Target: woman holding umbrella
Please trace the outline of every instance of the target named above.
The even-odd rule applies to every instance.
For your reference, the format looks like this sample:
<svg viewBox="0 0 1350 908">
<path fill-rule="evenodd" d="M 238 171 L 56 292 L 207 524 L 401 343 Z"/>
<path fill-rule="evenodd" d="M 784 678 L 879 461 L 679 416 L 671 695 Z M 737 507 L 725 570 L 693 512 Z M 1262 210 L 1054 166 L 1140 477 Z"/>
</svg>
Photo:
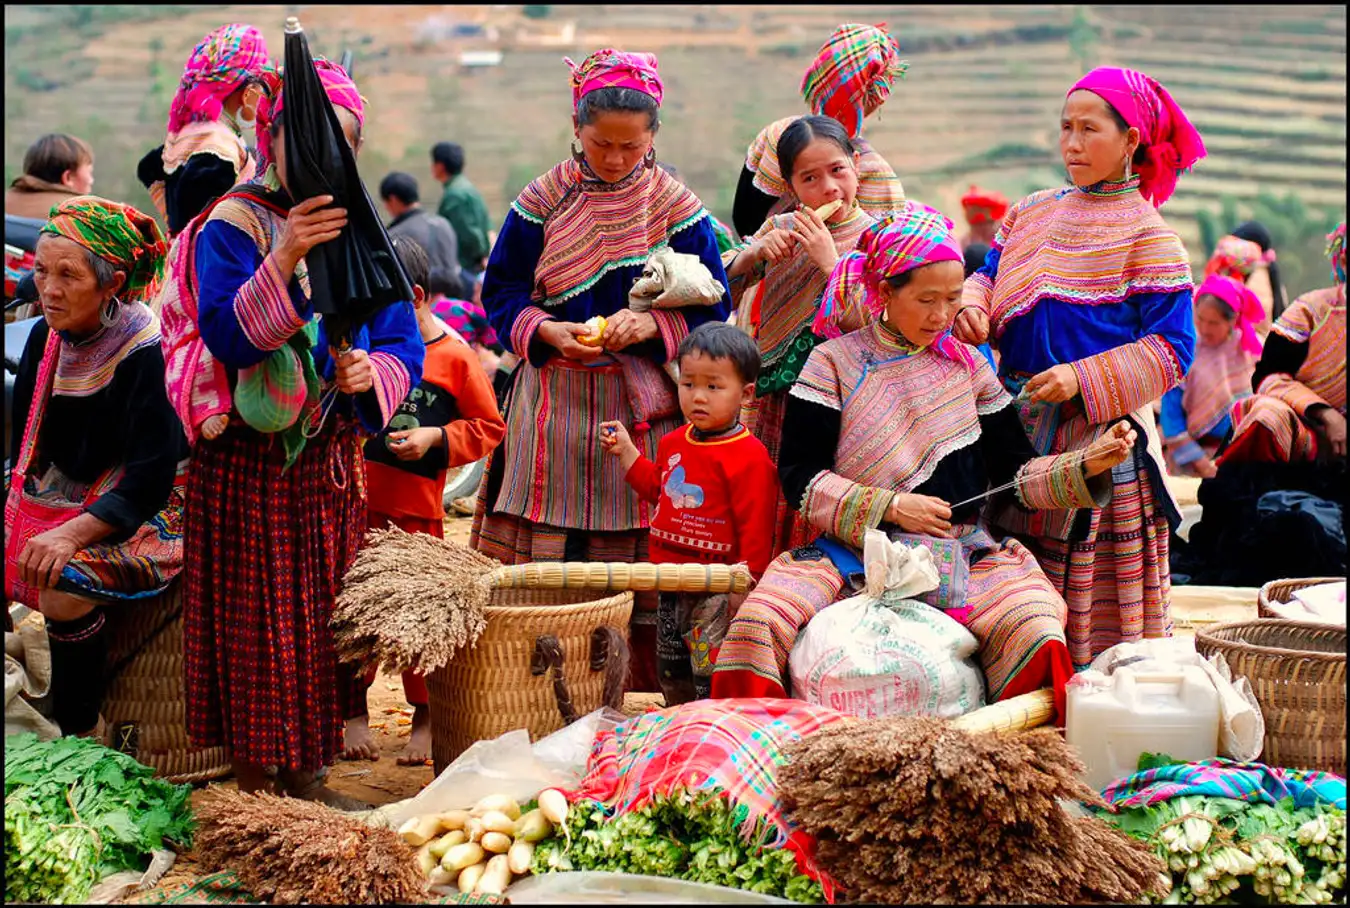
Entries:
<svg viewBox="0 0 1350 908">
<path fill-rule="evenodd" d="M 616 459 L 602 454 L 598 426 L 617 420 L 632 428 L 634 440 L 647 457 L 655 458 L 657 441 L 681 421 L 674 385 L 661 367 L 673 359 L 682 339 L 701 322 L 727 319 L 729 298 L 715 305 L 635 313 L 627 308 L 628 293 L 652 250 L 664 245 L 697 257 L 724 286 L 726 278 L 707 211 L 692 192 L 656 164 L 655 146 L 663 89 L 654 56 L 605 49 L 573 67 L 574 130 L 582 148 L 529 185 L 513 203 L 488 262 L 482 300 L 495 331 L 508 350 L 521 357 L 506 408 L 507 436 L 494 453 L 475 514 L 472 546 L 507 564 L 552 560 L 641 561 L 647 556 L 647 509 L 628 486 Z M 655 691 L 655 594 L 637 597 L 634 622 L 634 689 Z M 597 339 L 586 322 L 597 315 L 609 320 Z"/>
<path fill-rule="evenodd" d="M 355 673 L 338 662 L 328 619 L 342 578 L 354 557 L 366 527 L 361 441 L 385 427 L 420 375 L 424 352 L 411 303 L 395 303 L 343 334 L 351 348 L 338 355 L 316 310 L 332 303 L 312 298 L 306 258 L 318 245 L 338 239 L 348 215 L 323 195 L 295 204 L 289 192 L 282 113 L 287 95 L 281 90 L 259 110 L 259 152 L 267 168 L 260 182 L 232 192 L 207 213 L 194 244 L 200 337 L 230 373 L 238 415 L 219 438 L 198 441 L 190 469 L 185 524 L 185 657 L 189 734 L 202 746 L 229 746 L 241 790 L 262 788 L 267 766 L 277 766 L 279 785 L 289 793 L 344 807 L 358 806 L 325 788 L 319 774 L 343 749 L 343 721 L 363 694 Z M 313 63 L 352 151 L 360 149 L 365 104 L 342 68 L 321 59 Z"/>
</svg>

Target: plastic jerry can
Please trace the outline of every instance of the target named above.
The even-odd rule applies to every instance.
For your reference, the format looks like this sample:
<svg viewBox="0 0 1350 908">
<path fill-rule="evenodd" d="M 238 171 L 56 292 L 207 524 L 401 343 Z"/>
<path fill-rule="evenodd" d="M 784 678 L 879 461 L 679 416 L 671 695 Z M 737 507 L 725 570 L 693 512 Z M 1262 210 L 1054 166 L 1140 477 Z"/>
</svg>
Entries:
<svg viewBox="0 0 1350 908">
<path fill-rule="evenodd" d="M 1186 762 L 1213 758 L 1217 755 L 1220 721 L 1220 696 L 1202 668 L 1194 665 L 1177 665 L 1164 668 L 1140 669 L 1118 667 L 1111 676 L 1091 670 L 1077 674 L 1067 687 L 1066 740 L 1077 749 L 1086 769 L 1085 782 L 1099 792 L 1113 782 L 1136 773 L 1139 756 L 1145 752 L 1162 753 Z"/>
</svg>

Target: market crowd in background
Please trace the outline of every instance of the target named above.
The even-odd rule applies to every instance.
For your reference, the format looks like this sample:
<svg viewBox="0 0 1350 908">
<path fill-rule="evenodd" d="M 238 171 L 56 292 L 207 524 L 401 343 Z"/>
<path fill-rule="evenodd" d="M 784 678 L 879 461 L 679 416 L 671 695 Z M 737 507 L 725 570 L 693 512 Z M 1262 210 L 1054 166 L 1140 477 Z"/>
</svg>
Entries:
<svg viewBox="0 0 1350 908">
<path fill-rule="evenodd" d="M 962 225 L 912 198 L 865 126 L 903 83 L 898 40 L 882 27 L 845 23 L 827 38 L 800 83 L 804 107 L 764 126 L 746 151 L 729 226 L 717 221 L 658 152 L 666 90 L 655 55 L 603 48 L 570 67 L 572 154 L 529 184 L 506 212 L 490 212 L 472 181 L 472 138 L 429 144 L 428 173 L 444 190 L 425 204 L 413 173 L 369 174 L 414 296 L 331 338 L 304 259 L 348 226 L 328 197 L 292 197 L 284 137 L 286 81 L 257 28 L 235 23 L 212 31 L 190 54 L 159 145 L 137 167 L 156 209 L 147 213 L 95 194 L 95 148 L 62 133 L 36 139 L 5 199 L 6 214 L 40 221 L 36 250 L 7 261 L 7 294 L 37 314 L 15 376 L 6 509 L 6 594 L 44 614 L 51 643 L 54 719 L 67 734 L 101 735 L 108 615 L 182 584 L 187 725 L 195 744 L 228 747 L 240 785 L 357 806 L 327 788 L 323 773 L 336 759 L 377 757 L 364 706 L 369 680 L 338 661 L 328 620 L 344 575 L 369 531 L 390 526 L 442 536 L 448 471 L 486 461 L 481 486 L 448 506 L 473 519 L 472 547 L 507 564 L 543 561 L 746 563 L 757 583 L 746 597 L 638 594 L 631 629 L 630 689 L 663 693 L 668 705 L 700 697 L 785 697 L 788 653 L 808 621 L 849 591 L 869 529 L 932 551 L 943 583 L 928 601 L 974 634 L 990 702 L 1051 687 L 1062 725 L 1066 682 L 1113 644 L 1172 635 L 1171 585 L 1220 575 L 1230 559 L 1259 564 L 1326 556 L 1326 573 L 1340 573 L 1329 514 L 1343 508 L 1346 434 L 1345 223 L 1328 236 L 1328 286 L 1287 301 L 1271 236 L 1258 222 L 1232 226 L 1200 275 L 1159 210 L 1207 155 L 1202 137 L 1164 86 L 1140 71 L 1099 67 L 1067 87 L 1057 126 L 1067 182 L 1014 201 L 974 185 L 962 199 Z M 714 293 L 640 311 L 629 298 L 652 253 L 665 249 L 715 286 Z M 1168 475 L 1201 477 L 1225 493 L 1225 519 L 1184 541 Z M 370 141 L 360 89 L 344 68 L 320 58 L 315 67 L 354 154 Z M 424 763 L 431 748 L 426 683 L 411 671 L 402 681 L 415 718 L 404 761 Z M 1281 533 L 1254 537 L 1257 497 L 1289 489 Z"/>
</svg>

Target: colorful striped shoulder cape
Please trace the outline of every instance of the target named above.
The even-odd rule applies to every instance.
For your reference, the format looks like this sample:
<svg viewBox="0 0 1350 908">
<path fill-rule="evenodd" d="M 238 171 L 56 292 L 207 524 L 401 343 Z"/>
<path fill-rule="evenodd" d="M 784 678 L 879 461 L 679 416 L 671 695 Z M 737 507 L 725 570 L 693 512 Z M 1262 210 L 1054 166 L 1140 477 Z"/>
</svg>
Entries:
<svg viewBox="0 0 1350 908">
<path fill-rule="evenodd" d="M 536 268 L 532 299 L 544 306 L 554 306 L 589 289 L 611 271 L 626 266 L 642 266 L 653 251 L 667 245 L 674 235 L 709 216 L 701 201 L 689 189 L 660 168 L 640 167 L 626 179 L 611 184 L 590 176 L 574 160 L 565 160 L 531 183 L 511 205 L 519 216 L 544 228 L 544 245 Z"/>
</svg>

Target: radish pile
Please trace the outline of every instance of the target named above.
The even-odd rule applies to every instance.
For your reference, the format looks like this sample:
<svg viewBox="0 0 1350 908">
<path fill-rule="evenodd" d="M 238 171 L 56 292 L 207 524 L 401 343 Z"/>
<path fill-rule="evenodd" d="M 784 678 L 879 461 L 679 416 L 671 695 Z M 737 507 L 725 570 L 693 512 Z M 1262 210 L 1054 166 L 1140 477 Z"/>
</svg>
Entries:
<svg viewBox="0 0 1350 908">
<path fill-rule="evenodd" d="M 471 810 L 457 810 L 411 818 L 399 829 L 399 836 L 414 849 L 418 869 L 431 887 L 443 890 L 454 888 L 461 892 L 500 895 L 517 878 L 529 874 L 537 843 L 549 838 L 567 821 L 568 807 L 565 795 L 551 788 L 538 795 L 537 806 L 526 805 L 526 811 L 512 798 L 502 795 L 484 797 Z"/>
</svg>

